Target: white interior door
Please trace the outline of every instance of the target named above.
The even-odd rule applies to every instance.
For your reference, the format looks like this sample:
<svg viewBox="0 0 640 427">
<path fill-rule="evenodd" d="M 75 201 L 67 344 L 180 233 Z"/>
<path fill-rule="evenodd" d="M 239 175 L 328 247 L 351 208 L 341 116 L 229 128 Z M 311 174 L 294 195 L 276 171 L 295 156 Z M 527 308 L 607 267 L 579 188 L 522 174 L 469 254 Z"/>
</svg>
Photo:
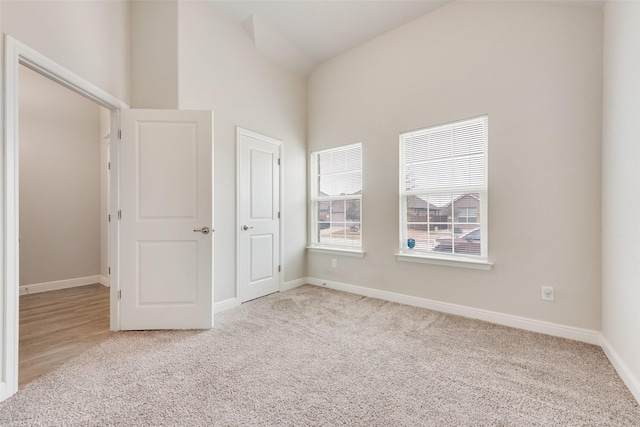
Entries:
<svg viewBox="0 0 640 427">
<path fill-rule="evenodd" d="M 281 278 L 280 255 L 280 160 L 281 142 L 253 132 L 238 128 L 237 133 L 238 155 L 238 213 L 239 217 L 238 244 L 238 276 L 240 301 L 243 302 L 279 291 Z"/>
<path fill-rule="evenodd" d="M 120 237 L 120 327 L 124 330 L 159 329 L 194 329 L 211 328 L 213 324 L 212 239 L 212 111 L 123 110 L 121 121 L 120 179 L 121 197 L 119 217 Z"/>
</svg>

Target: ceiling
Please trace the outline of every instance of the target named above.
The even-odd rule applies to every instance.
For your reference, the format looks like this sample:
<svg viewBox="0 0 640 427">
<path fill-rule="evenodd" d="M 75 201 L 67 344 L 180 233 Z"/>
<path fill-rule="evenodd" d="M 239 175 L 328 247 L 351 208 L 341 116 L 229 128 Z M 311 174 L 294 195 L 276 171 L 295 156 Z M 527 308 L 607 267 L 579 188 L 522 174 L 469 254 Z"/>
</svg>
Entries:
<svg viewBox="0 0 640 427">
<path fill-rule="evenodd" d="M 209 0 L 212 4 L 235 22 L 242 24 L 251 16 L 258 17 L 263 24 L 269 26 L 272 31 L 279 34 L 308 60 L 310 69 L 326 60 L 355 47 L 377 36 L 434 10 L 451 0 L 352 0 L 348 1 L 330 0 L 319 1 L 315 0 L 280 1 L 276 0 L 248 1 L 229 1 Z"/>
<path fill-rule="evenodd" d="M 372 0 L 257 0 L 252 1 L 236 0 L 208 0 L 234 22 L 242 25 L 258 49 L 275 59 L 291 70 L 307 75 L 320 63 L 449 3 L 452 0 Z M 545 0 L 550 4 L 559 4 L 602 8 L 604 0 Z"/>
</svg>

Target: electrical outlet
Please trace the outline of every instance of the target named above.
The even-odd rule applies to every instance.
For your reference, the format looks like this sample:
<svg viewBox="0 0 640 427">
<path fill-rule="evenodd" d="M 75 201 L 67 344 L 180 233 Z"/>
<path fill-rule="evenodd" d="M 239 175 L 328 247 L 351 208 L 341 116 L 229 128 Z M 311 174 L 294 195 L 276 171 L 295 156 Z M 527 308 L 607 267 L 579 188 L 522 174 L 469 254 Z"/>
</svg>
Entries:
<svg viewBox="0 0 640 427">
<path fill-rule="evenodd" d="M 554 288 L 550 286 L 542 286 L 541 289 L 541 294 L 542 300 L 547 301 L 554 301 Z"/>
<path fill-rule="evenodd" d="M 334 258 L 333 257 L 331 265 L 333 269 L 334 268 L 337 268 L 338 266 L 337 260 L 338 259 Z"/>
</svg>

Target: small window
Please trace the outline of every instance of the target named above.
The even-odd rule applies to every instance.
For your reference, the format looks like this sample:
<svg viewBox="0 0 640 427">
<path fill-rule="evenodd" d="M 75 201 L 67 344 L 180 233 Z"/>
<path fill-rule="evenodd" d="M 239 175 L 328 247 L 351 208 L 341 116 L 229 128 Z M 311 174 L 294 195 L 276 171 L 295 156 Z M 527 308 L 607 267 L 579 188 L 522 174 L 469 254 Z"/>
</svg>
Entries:
<svg viewBox="0 0 640 427">
<path fill-rule="evenodd" d="M 458 209 L 458 222 L 463 223 L 477 223 L 477 207 L 462 207 Z"/>
<path fill-rule="evenodd" d="M 361 207 L 362 187 L 362 148 L 360 143 L 347 146 L 315 152 L 311 154 L 311 222 L 311 246 L 357 249 L 362 248 L 362 211 Z"/>
<path fill-rule="evenodd" d="M 487 139 L 488 117 L 482 117 L 455 122 L 400 134 L 400 149 L 401 192 L 400 208 L 401 238 L 400 253 L 430 257 L 450 256 L 459 258 L 472 257 L 487 260 Z"/>
</svg>

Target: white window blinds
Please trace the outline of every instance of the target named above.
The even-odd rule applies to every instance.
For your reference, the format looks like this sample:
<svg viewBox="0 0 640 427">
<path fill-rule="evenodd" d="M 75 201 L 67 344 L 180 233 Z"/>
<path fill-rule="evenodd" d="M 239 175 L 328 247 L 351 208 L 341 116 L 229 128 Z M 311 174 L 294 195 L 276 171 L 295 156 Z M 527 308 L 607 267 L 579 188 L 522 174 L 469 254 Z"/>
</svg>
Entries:
<svg viewBox="0 0 640 427">
<path fill-rule="evenodd" d="M 401 154 L 401 250 L 429 254 L 449 254 L 457 256 L 470 256 L 486 258 L 487 190 L 487 135 L 488 117 L 475 118 L 400 134 Z"/>
<path fill-rule="evenodd" d="M 357 248 L 361 247 L 361 218 L 362 174 L 362 147 L 360 143 L 351 145 L 312 153 L 311 160 L 312 188 L 312 245 L 346 247 Z"/>
</svg>

